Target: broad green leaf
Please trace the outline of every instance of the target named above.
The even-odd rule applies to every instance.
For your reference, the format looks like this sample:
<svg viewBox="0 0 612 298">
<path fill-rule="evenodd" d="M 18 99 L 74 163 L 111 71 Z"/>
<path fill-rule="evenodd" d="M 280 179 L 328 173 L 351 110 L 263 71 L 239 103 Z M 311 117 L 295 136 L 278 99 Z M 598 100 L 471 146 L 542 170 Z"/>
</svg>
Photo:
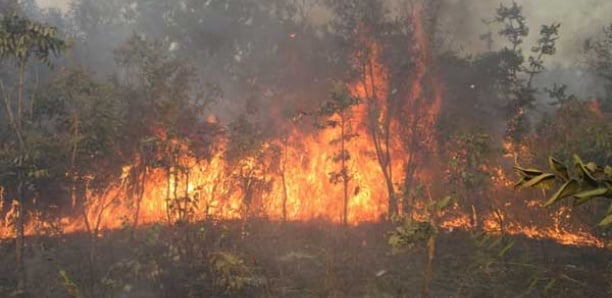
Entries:
<svg viewBox="0 0 612 298">
<path fill-rule="evenodd" d="M 555 174 L 557 174 L 564 182 L 569 180 L 569 176 L 568 169 L 564 164 L 552 157 L 549 157 L 549 166 Z"/>
<path fill-rule="evenodd" d="M 531 168 L 529 169 L 523 168 L 519 166 L 514 166 L 513 168 L 518 172 L 521 177 L 530 178 L 543 174 L 543 172 L 539 170 Z"/>
<path fill-rule="evenodd" d="M 579 177 L 583 179 L 592 186 L 596 187 L 598 185 L 597 181 L 590 170 L 585 165 L 582 161 L 579 156 L 575 155 L 574 156 L 575 164 Z"/>
<path fill-rule="evenodd" d="M 555 179 L 555 175 L 550 173 L 545 173 L 537 176 L 527 181 L 523 184 L 523 187 L 532 187 Z"/>
<path fill-rule="evenodd" d="M 591 199 L 596 197 L 605 195 L 608 191 L 608 189 L 606 188 L 601 187 L 599 188 L 583 191 L 574 195 L 577 199 L 575 203 L 575 205 L 579 205 L 584 203 L 590 200 Z"/>
<path fill-rule="evenodd" d="M 578 191 L 579 189 L 579 184 L 577 180 L 575 179 L 571 179 L 562 185 L 558 190 L 543 206 L 547 207 L 553 204 L 559 200 L 565 197 L 572 195 Z"/>
<path fill-rule="evenodd" d="M 527 179 L 523 177 L 524 178 L 521 178 L 518 182 L 514 184 L 514 188 L 516 189 L 517 188 L 522 187 L 525 182 L 528 181 Z"/>
<path fill-rule="evenodd" d="M 452 201 L 452 197 L 451 196 L 447 196 L 442 200 L 438 202 L 437 206 L 438 210 L 442 210 L 446 208 Z"/>
<path fill-rule="evenodd" d="M 598 223 L 599 226 L 607 226 L 612 225 L 612 214 L 608 214 L 603 220 Z"/>
</svg>

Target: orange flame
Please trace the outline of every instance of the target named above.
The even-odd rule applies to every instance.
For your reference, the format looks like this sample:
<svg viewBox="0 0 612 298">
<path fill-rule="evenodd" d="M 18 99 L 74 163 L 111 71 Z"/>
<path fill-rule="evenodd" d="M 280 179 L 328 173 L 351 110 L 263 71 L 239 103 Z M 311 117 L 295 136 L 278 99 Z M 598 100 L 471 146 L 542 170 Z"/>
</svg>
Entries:
<svg viewBox="0 0 612 298">
<path fill-rule="evenodd" d="M 138 209 L 138 222 L 142 224 L 175 220 L 181 216 L 176 204 L 181 208 L 196 207 L 190 220 L 199 220 L 212 216 L 223 219 L 245 218 L 246 204 L 250 205 L 248 212 L 258 215 L 262 214 L 273 220 L 305 220 L 321 218 L 340 223 L 342 218 L 342 189 L 327 179 L 329 173 L 336 169 L 333 159 L 336 149 L 328 142 L 337 137 L 332 130 L 323 130 L 316 134 L 299 131 L 294 127 L 287 138 L 276 140 L 264 145 L 264 151 L 271 152 L 270 146 L 275 145 L 280 149 L 278 156 L 280 171 L 263 171 L 254 158 L 245 158 L 238 170 L 229 171 L 222 149 L 209 160 L 196 160 L 194 156 L 184 155 L 179 158 L 178 165 L 188 165 L 189 174 L 176 174 L 177 168 L 147 170 L 142 201 L 131 198 L 125 186 L 130 167 L 124 168 L 124 175 L 101 194 L 88 192 L 82 215 L 61 218 L 60 222 L 65 232 L 117 229 L 126 224 L 133 224 Z M 435 75 L 431 48 L 421 20 L 421 11 L 416 9 L 413 16 L 414 46 L 412 52 L 417 58 L 412 78 L 406 78 L 406 82 L 410 82 L 410 89 L 407 93 L 402 115 L 408 123 L 416 123 L 408 130 L 394 135 L 391 144 L 391 154 L 395 160 L 401 161 L 415 153 L 409 152 L 402 143 L 407 134 L 418 135 L 419 142 L 418 146 L 434 153 L 437 147 L 434 131 L 443 96 L 442 85 Z M 381 180 L 380 166 L 373 156 L 373 147 L 364 124 L 356 127 L 360 137 L 349 140 L 347 146 L 352 154 L 347 166 L 352 175 L 348 212 L 348 223 L 353 224 L 378 221 L 387 213 L 387 188 Z M 368 104 L 375 100 L 382 104 L 381 118 L 387 113 L 383 101 L 389 94 L 389 71 L 381 61 L 382 49 L 365 34 L 361 37 L 369 53 L 367 65 L 360 80 L 349 84 L 348 88 L 355 95 L 367 101 L 352 112 L 360 122 L 366 122 Z M 557 238 L 563 243 L 602 246 L 600 241 L 585 234 L 572 234 L 566 231 L 545 229 L 519 225 L 512 223 L 505 230 L 512 234 L 522 234 L 535 238 Z M 250 202 L 245 202 L 245 195 L 236 184 L 236 171 L 247 171 L 254 177 L 270 184 L 269 190 L 263 191 Z M 469 215 L 461 214 L 441 221 L 440 226 L 447 229 L 458 228 L 470 228 Z M 508 187 L 508 180 L 500 169 L 495 169 L 496 182 L 504 187 Z M 426 169 L 416 175 L 427 181 L 433 181 L 433 173 L 427 173 Z M 495 222 L 487 219 L 485 228 L 490 231 L 496 231 Z M 30 225 L 25 233 L 32 235 L 39 233 L 34 225 Z M 393 163 L 394 173 L 401 173 L 402 162 Z M 4 228 L 0 236 L 9 237 L 13 235 L 10 228 Z M 156 130 L 156 136 L 161 139 L 167 139 L 167 134 L 162 130 Z M 14 212 L 8 214 L 5 225 L 9 227 Z M 269 165 L 275 162 L 269 156 L 262 162 Z M 392 129 L 399 130 L 400 123 L 392 123 Z"/>
</svg>

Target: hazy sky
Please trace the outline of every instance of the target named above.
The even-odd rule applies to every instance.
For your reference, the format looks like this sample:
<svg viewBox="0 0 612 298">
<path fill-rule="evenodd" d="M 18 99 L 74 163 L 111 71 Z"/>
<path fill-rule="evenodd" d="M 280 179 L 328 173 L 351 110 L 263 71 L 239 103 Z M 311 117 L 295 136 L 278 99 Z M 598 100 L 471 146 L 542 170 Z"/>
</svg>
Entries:
<svg viewBox="0 0 612 298">
<path fill-rule="evenodd" d="M 530 29 L 530 36 L 533 40 L 538 37 L 540 24 L 561 23 L 560 36 L 558 43 L 558 53 L 555 58 L 555 62 L 568 66 L 576 61 L 579 57 L 585 37 L 600 33 L 603 27 L 612 24 L 612 0 L 515 0 L 522 7 Z M 480 20 L 492 17 L 501 1 L 489 0 L 445 0 L 448 4 L 445 14 L 445 30 L 457 39 L 456 42 L 468 48 L 477 48 L 483 46 L 478 36 L 485 32 L 486 28 Z M 506 4 L 511 4 L 511 1 L 502 1 Z M 472 17 L 465 18 L 471 13 Z M 531 41 L 526 44 L 531 46 Z"/>
<path fill-rule="evenodd" d="M 562 23 L 558 54 L 553 62 L 567 66 L 577 60 L 585 37 L 600 32 L 603 27 L 612 23 L 612 0 L 515 0 L 518 4 L 522 5 L 531 31 L 531 37 L 536 38 L 541 24 L 548 24 L 554 22 Z M 462 46 L 467 49 L 477 49 L 483 46 L 482 42 L 477 38 L 487 30 L 480 20 L 487 18 L 491 18 L 499 5 L 500 1 L 496 0 L 443 0 L 447 5 L 444 14 L 443 28 L 449 35 L 453 36 L 454 41 L 457 46 Z M 37 0 L 40 5 L 44 7 L 51 6 L 65 8 L 71 0 Z M 511 4 L 510 0 L 503 0 L 507 4 Z"/>
</svg>

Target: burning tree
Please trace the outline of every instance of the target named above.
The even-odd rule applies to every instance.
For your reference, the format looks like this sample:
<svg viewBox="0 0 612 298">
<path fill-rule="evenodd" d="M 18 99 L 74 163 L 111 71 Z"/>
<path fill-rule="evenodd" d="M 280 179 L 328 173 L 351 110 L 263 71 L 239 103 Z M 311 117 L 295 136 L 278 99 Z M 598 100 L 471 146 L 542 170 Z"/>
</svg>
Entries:
<svg viewBox="0 0 612 298">
<path fill-rule="evenodd" d="M 418 162 L 425 159 L 421 144 L 432 141 L 435 119 L 441 97 L 441 87 L 435 78 L 435 74 L 430 44 L 435 27 L 437 2 L 404 4 L 397 15 L 393 15 L 384 3 L 377 1 L 356 2 L 352 1 L 330 1 L 329 5 L 336 15 L 333 22 L 337 37 L 343 46 L 344 53 L 351 80 L 350 89 L 364 104 L 358 113 L 369 136 L 373 153 L 385 182 L 387 199 L 387 217 L 398 213 L 398 196 L 395 184 L 400 184 L 397 178 L 402 171 L 400 160 L 406 160 L 404 168 L 404 184 L 409 188 L 415 187 L 413 180 L 423 164 Z M 402 209 L 406 212 L 410 208 L 408 200 L 404 200 Z M 426 20 L 421 17 L 422 14 L 431 14 L 431 19 Z M 431 149 L 436 146 L 427 146 Z"/>
<path fill-rule="evenodd" d="M 131 156 L 137 161 L 131 168 L 130 196 L 134 198 L 135 210 L 133 222 L 135 227 L 138 223 L 146 182 L 154 169 L 161 168 L 166 172 L 166 191 L 165 195 L 167 220 L 184 221 L 193 215 L 198 205 L 198 198 L 194 197 L 194 190 L 200 187 L 192 178 L 195 171 L 201 171 L 202 166 L 211 160 L 218 148 L 215 143 L 220 130 L 216 122 L 202 121 L 205 111 L 222 93 L 215 84 L 203 84 L 203 88 L 197 88 L 196 71 L 184 60 L 179 59 L 170 54 L 170 44 L 155 40 L 147 40 L 144 36 L 134 35 L 115 51 L 115 60 L 122 70 L 117 76 L 127 83 L 121 87 L 121 91 L 133 98 L 127 105 L 128 113 L 134 116 L 127 119 L 130 129 L 127 133 L 134 139 L 140 140 L 135 144 L 125 144 L 126 155 Z"/>
<path fill-rule="evenodd" d="M 270 161 L 268 154 L 272 152 L 261 133 L 253 124 L 246 119 L 246 116 L 241 116 L 229 126 L 228 136 L 229 140 L 225 154 L 225 158 L 227 162 L 227 169 L 231 177 L 241 193 L 241 211 L 242 219 L 246 222 L 251 215 L 256 211 L 253 207 L 260 207 L 263 205 L 261 200 L 264 193 L 270 190 L 272 180 L 265 175 L 269 169 L 269 162 L 276 164 L 274 160 Z"/>
</svg>

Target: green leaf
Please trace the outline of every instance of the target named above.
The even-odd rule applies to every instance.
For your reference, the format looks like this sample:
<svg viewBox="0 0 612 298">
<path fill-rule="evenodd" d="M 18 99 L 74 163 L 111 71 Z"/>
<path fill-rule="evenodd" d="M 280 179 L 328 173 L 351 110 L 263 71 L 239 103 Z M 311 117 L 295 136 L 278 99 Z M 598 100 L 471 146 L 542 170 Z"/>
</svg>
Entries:
<svg viewBox="0 0 612 298">
<path fill-rule="evenodd" d="M 612 214 L 608 214 L 603 220 L 598 223 L 599 226 L 607 226 L 612 225 Z"/>
<path fill-rule="evenodd" d="M 599 188 L 593 189 L 585 191 L 583 191 L 574 195 L 577 199 L 575 203 L 575 205 L 579 205 L 584 203 L 596 197 L 605 195 L 608 191 L 608 189 L 606 188 L 601 187 Z"/>
<path fill-rule="evenodd" d="M 524 183 L 528 181 L 528 179 L 527 179 L 523 177 L 524 178 L 522 178 L 516 183 L 515 183 L 513 187 L 516 189 L 517 188 L 522 187 Z"/>
<path fill-rule="evenodd" d="M 574 155 L 575 164 L 579 177 L 583 179 L 592 186 L 596 187 L 598 185 L 597 181 L 590 170 L 587 168 L 578 155 Z"/>
<path fill-rule="evenodd" d="M 563 198 L 571 195 L 575 193 L 579 190 L 579 184 L 577 180 L 575 179 L 571 179 L 561 186 L 558 190 L 543 206 L 547 207 L 553 204 L 559 200 Z"/>
<path fill-rule="evenodd" d="M 555 175 L 550 173 L 545 173 L 537 176 L 525 182 L 522 186 L 525 187 L 532 187 L 555 179 Z"/>
<path fill-rule="evenodd" d="M 609 191 L 608 188 L 604 187 L 600 187 L 598 188 L 582 192 L 575 195 L 578 198 L 582 198 L 596 196 L 603 196 Z"/>
<path fill-rule="evenodd" d="M 605 176 L 606 174 L 607 176 L 612 178 L 612 166 L 607 166 L 604 169 Z"/>
<path fill-rule="evenodd" d="M 569 180 L 569 175 L 568 168 L 564 164 L 552 157 L 549 157 L 549 166 L 555 174 L 557 174 L 564 182 Z"/>
<path fill-rule="evenodd" d="M 451 196 L 447 196 L 442 200 L 438 202 L 437 206 L 438 210 L 442 210 L 446 208 L 452 201 L 452 197 Z"/>
<path fill-rule="evenodd" d="M 531 178 L 543 174 L 543 172 L 539 170 L 531 168 L 532 169 L 521 168 L 523 167 L 517 166 L 512 167 L 518 172 L 521 177 L 527 178 Z"/>
<path fill-rule="evenodd" d="M 514 248 L 515 243 L 516 242 L 512 241 L 506 245 L 498 254 L 499 257 L 503 257 L 513 246 Z"/>
</svg>

